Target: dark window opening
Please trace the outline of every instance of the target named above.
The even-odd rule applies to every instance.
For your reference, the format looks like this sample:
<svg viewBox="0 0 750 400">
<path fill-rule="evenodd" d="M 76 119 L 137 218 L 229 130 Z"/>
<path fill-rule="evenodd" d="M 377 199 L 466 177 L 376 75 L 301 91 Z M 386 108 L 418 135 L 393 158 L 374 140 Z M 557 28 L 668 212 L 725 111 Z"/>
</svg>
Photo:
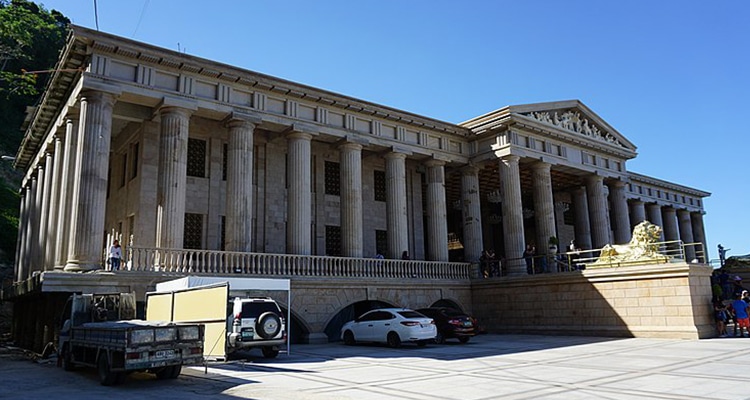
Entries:
<svg viewBox="0 0 750 400">
<path fill-rule="evenodd" d="M 188 139 L 187 169 L 187 176 L 198 177 L 204 178 L 206 174 L 206 165 L 207 143 L 205 140 L 195 139 Z"/>
</svg>

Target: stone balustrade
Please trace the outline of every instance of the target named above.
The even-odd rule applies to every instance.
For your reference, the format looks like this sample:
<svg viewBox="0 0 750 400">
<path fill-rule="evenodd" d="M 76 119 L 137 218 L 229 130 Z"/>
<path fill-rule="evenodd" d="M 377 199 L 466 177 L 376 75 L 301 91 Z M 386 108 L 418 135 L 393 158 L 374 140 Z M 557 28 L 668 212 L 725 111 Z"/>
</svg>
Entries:
<svg viewBox="0 0 750 400">
<path fill-rule="evenodd" d="M 471 264 L 438 261 L 400 260 L 275 254 L 184 249 L 173 249 L 132 247 L 127 250 L 123 270 L 201 274 L 270 276 L 348 277 L 377 278 L 410 278 L 452 280 L 468 280 L 471 276 Z"/>
</svg>

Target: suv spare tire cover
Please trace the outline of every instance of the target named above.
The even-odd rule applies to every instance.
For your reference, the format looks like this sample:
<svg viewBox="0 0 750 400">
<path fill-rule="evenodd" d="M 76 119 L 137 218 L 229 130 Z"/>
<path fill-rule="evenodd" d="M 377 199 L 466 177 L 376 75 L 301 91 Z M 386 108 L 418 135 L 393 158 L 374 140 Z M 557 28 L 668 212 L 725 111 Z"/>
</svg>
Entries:
<svg viewBox="0 0 750 400">
<path fill-rule="evenodd" d="M 280 318 L 275 312 L 267 311 L 260 315 L 256 321 L 256 326 L 255 328 L 258 335 L 265 339 L 270 339 L 277 335 L 281 328 L 281 323 Z"/>
</svg>

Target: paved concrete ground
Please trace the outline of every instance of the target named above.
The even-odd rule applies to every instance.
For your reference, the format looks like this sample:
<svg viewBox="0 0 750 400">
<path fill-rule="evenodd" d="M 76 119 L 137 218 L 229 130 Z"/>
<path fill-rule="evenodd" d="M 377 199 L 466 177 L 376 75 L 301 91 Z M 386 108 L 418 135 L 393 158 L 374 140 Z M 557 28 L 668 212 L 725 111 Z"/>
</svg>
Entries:
<svg viewBox="0 0 750 400">
<path fill-rule="evenodd" d="M 280 355 L 277 360 L 267 361 L 259 357 L 248 362 L 210 365 L 206 375 L 202 366 L 186 369 L 177 381 L 158 381 L 146 374 L 137 374 L 118 387 L 101 387 L 92 369 L 68 373 L 52 365 L 0 358 L 0 398 L 113 399 L 235 399 L 240 398 L 265 399 L 514 399 L 750 399 L 750 339 L 736 338 L 710 339 L 700 341 L 509 335 L 484 335 L 473 339 L 469 344 L 428 345 L 425 349 L 406 345 L 399 349 L 376 346 L 346 346 L 338 344 L 292 346 L 292 355 Z"/>
</svg>

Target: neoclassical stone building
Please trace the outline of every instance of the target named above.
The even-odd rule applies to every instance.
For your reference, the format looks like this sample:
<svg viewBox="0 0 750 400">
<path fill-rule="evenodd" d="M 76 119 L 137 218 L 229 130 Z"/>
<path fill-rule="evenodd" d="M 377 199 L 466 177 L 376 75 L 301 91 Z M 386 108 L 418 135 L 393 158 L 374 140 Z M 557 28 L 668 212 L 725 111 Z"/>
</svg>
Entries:
<svg viewBox="0 0 750 400">
<path fill-rule="evenodd" d="M 73 25 L 66 47 L 39 105 L 28 114 L 25 137 L 16 157 L 16 166 L 25 171 L 22 187 L 21 223 L 17 254 L 17 280 L 24 281 L 36 271 L 88 271 L 102 268 L 107 238 L 113 232 L 123 237 L 127 248 L 203 249 L 221 251 L 370 258 L 380 251 L 389 259 L 399 259 L 405 250 L 415 260 L 476 262 L 484 248 L 493 248 L 505 258 L 508 275 L 527 274 L 522 255 L 526 244 L 535 243 L 542 250 L 553 235 L 563 246 L 573 239 L 584 250 L 629 241 L 632 226 L 647 219 L 663 227 L 664 240 L 705 243 L 703 199 L 710 193 L 629 171 L 626 163 L 637 155 L 635 145 L 581 102 L 574 100 L 505 107 L 459 124 L 449 123 Z M 685 259 L 706 258 L 696 247 L 686 247 Z"/>
</svg>

